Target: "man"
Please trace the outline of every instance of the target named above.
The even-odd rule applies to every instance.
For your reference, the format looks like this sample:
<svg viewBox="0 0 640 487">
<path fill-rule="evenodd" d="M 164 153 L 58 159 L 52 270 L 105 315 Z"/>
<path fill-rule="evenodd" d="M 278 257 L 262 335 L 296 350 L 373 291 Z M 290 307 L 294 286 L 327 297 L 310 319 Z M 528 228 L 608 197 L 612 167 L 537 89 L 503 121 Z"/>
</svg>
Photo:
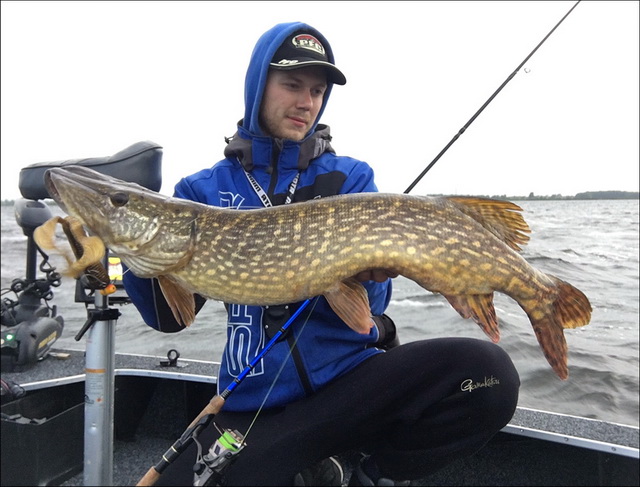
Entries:
<svg viewBox="0 0 640 487">
<path fill-rule="evenodd" d="M 372 317 L 371 330 L 358 334 L 339 319 L 322 296 L 301 313 L 283 341 L 279 341 L 234 391 L 214 421 L 221 427 L 247 432 L 247 445 L 225 472 L 226 485 L 341 485 L 342 469 L 332 456 L 349 451 L 364 452 L 351 478 L 351 485 L 390 485 L 425 476 L 452 461 L 476 451 L 510 420 L 517 404 L 519 380 L 513 364 L 501 348 L 486 341 L 455 338 L 422 341 L 399 345 L 393 323 L 384 313 L 391 297 L 393 270 L 372 269 L 356 275 L 368 292 Z M 334 84 L 344 85 L 347 79 L 335 65 L 332 49 L 322 34 L 305 23 L 278 24 L 260 37 L 253 51 L 245 82 L 245 113 L 220 162 L 180 181 L 175 187 L 175 196 L 217 206 L 229 206 L 240 210 L 298 202 L 337 194 L 377 191 L 371 168 L 364 162 L 334 154 L 329 127 L 319 123 Z M 265 308 L 228 303 L 228 337 L 218 381 L 220 391 L 227 387 L 301 303 Z M 141 279 L 126 273 L 126 288 L 147 324 L 164 332 L 180 331 L 155 281 Z M 182 454 L 165 472 L 159 482 L 169 485 L 191 484 L 195 447 Z M 220 435 L 210 429 L 200 437 L 205 449 Z M 469 391 L 468 382 L 486 385 Z M 198 298 L 198 310 L 205 301 Z"/>
</svg>

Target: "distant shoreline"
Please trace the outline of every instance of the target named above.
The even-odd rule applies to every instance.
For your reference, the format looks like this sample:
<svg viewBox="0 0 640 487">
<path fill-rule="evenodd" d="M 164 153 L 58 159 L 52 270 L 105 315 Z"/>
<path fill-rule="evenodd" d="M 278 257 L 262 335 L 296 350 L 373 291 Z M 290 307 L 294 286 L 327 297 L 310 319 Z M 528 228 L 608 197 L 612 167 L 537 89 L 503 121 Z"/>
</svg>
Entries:
<svg viewBox="0 0 640 487">
<path fill-rule="evenodd" d="M 488 195 L 456 195 L 432 194 L 427 196 L 465 196 L 520 201 L 525 200 L 529 201 L 540 200 L 599 200 L 622 199 L 640 199 L 640 192 L 614 191 L 594 191 L 579 193 L 573 196 L 565 196 L 558 194 L 547 196 L 539 196 L 532 193 L 527 196 Z M 1 206 L 13 206 L 15 200 L 1 200 Z M 52 199 L 49 204 L 57 205 Z"/>
<path fill-rule="evenodd" d="M 556 194 L 548 196 L 546 195 L 542 196 L 531 193 L 527 196 L 487 195 L 457 195 L 431 194 L 427 196 L 464 196 L 488 198 L 506 200 L 526 201 L 543 200 L 593 200 L 630 199 L 640 199 L 640 192 L 614 191 L 592 191 L 579 193 L 573 196 L 564 196 L 560 194 Z"/>
</svg>

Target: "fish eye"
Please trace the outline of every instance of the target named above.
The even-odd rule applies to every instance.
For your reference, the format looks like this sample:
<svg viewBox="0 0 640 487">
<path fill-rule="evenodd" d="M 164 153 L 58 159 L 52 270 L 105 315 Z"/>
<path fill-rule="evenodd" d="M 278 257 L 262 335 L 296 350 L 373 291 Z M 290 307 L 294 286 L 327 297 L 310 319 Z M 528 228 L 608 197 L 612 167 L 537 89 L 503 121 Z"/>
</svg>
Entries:
<svg viewBox="0 0 640 487">
<path fill-rule="evenodd" d="M 110 199 L 113 205 L 117 207 L 121 207 L 127 204 L 129 200 L 129 196 L 125 193 L 121 192 L 117 192 L 110 196 Z"/>
</svg>

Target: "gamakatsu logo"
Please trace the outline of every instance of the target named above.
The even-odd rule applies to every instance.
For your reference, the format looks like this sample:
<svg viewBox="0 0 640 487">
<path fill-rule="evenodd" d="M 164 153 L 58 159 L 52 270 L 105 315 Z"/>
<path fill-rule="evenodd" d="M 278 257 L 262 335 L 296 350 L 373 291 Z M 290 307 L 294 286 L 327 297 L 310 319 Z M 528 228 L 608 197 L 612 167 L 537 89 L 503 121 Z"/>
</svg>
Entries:
<svg viewBox="0 0 640 487">
<path fill-rule="evenodd" d="M 482 382 L 477 381 L 475 382 L 471 379 L 464 380 L 461 384 L 461 390 L 467 392 L 471 392 L 476 389 L 480 388 L 489 387 L 489 388 L 500 383 L 498 379 L 492 376 L 488 378 L 485 377 L 484 381 Z"/>
<path fill-rule="evenodd" d="M 315 37 L 308 34 L 301 34 L 296 36 L 292 40 L 293 45 L 297 48 L 302 48 L 314 51 L 322 55 L 326 54 L 322 45 Z"/>
</svg>

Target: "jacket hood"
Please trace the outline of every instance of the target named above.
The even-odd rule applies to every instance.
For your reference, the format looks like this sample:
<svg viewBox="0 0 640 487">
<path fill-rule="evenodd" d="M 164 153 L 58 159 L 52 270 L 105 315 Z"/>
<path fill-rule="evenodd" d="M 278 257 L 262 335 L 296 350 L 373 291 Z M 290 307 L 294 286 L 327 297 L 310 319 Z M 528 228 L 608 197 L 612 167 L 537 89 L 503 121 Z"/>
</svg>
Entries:
<svg viewBox="0 0 640 487">
<path fill-rule="evenodd" d="M 279 23 L 263 34 L 257 42 L 251 57 L 245 80 L 245 113 L 242 122 L 242 127 L 254 136 L 265 136 L 259 124 L 259 113 L 264 90 L 266 83 L 270 62 L 278 49 L 287 37 L 298 31 L 308 32 L 314 36 L 322 43 L 330 63 L 336 62 L 328 40 L 316 29 L 302 22 Z M 333 85 L 329 82 L 324 96 L 322 105 L 315 122 L 309 133 L 313 133 L 326 106 Z"/>
<path fill-rule="evenodd" d="M 309 136 L 300 142 L 284 141 L 283 147 L 296 147 L 297 161 L 297 168 L 301 171 L 307 169 L 311 160 L 317 158 L 325 152 L 336 154 L 330 143 L 332 138 L 330 134 L 330 127 L 322 124 L 317 124 L 316 130 Z M 243 128 L 239 127 L 239 131 L 234 136 L 227 139 L 228 144 L 224 150 L 225 157 L 231 159 L 237 159 L 245 171 L 252 171 L 256 163 L 253 153 L 254 145 L 260 146 L 260 142 L 253 139 L 247 134 L 243 137 L 239 135 Z M 261 159 L 263 165 L 268 166 L 270 162 L 269 159 L 258 158 L 258 165 Z"/>
</svg>

